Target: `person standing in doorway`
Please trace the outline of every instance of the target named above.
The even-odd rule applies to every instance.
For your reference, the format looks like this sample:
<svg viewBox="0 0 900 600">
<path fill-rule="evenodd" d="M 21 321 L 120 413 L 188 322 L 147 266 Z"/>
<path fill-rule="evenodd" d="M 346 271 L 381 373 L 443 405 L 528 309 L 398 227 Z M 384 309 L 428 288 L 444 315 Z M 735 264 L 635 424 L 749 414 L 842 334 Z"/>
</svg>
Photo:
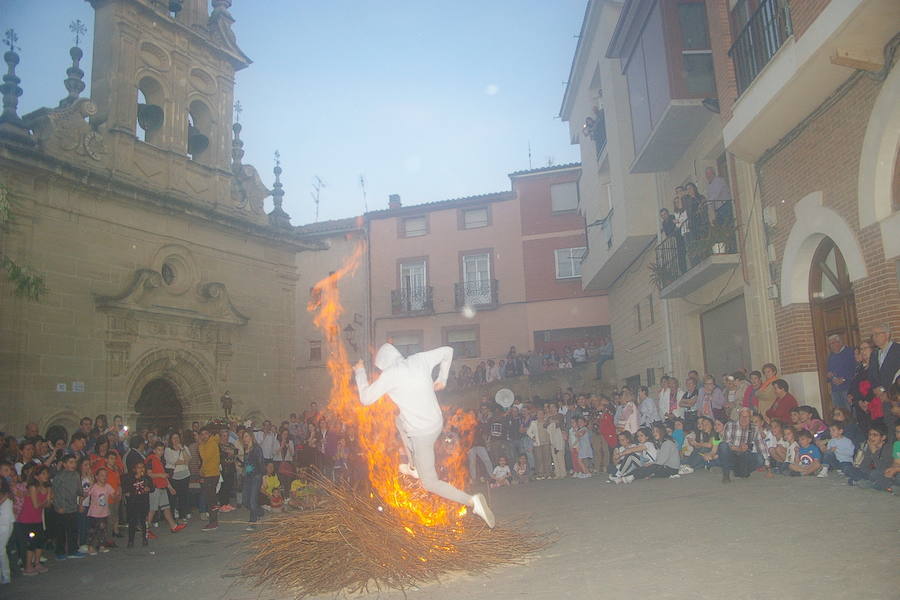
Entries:
<svg viewBox="0 0 900 600">
<path fill-rule="evenodd" d="M 855 373 L 856 363 L 853 349 L 846 346 L 839 335 L 835 334 L 829 336 L 827 341 L 830 352 L 827 361 L 827 378 L 830 386 L 832 406 L 844 409 L 849 409 L 849 405 L 847 395 L 850 383 Z"/>
</svg>

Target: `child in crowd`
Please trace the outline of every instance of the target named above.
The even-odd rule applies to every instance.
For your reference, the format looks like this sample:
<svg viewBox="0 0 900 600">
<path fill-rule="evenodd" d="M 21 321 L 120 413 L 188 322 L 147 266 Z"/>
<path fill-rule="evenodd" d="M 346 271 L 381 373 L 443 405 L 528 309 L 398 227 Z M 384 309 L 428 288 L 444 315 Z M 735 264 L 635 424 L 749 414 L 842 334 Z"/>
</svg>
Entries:
<svg viewBox="0 0 900 600">
<path fill-rule="evenodd" d="M 894 440 L 892 447 L 892 465 L 886 469 L 884 475 L 888 480 L 892 480 L 896 483 L 897 476 L 900 475 L 900 422 L 894 426 Z"/>
<path fill-rule="evenodd" d="M 830 438 L 827 442 L 827 446 L 823 458 L 823 466 L 818 476 L 823 477 L 827 476 L 829 468 L 838 470 L 842 472 L 848 467 L 852 465 L 855 448 L 853 441 L 844 436 L 844 424 L 840 422 L 834 422 L 829 426 Z"/>
<path fill-rule="evenodd" d="M 15 519 L 13 507 L 12 490 L 8 480 L 3 476 L 0 480 L 0 585 L 11 583 L 11 577 L 10 566 L 6 549 L 13 530 Z"/>
<path fill-rule="evenodd" d="M 792 427 L 786 427 L 783 431 L 783 439 L 782 444 L 785 448 L 784 461 L 779 471 L 787 476 L 791 473 L 790 466 L 796 464 L 799 447 L 797 440 L 797 431 Z"/>
<path fill-rule="evenodd" d="M 128 524 L 128 540 L 127 547 L 133 547 L 136 531 L 140 527 L 142 538 L 142 546 L 148 545 L 147 528 L 147 516 L 150 506 L 150 496 L 154 489 L 154 484 L 146 474 L 146 468 L 144 462 L 135 462 L 130 473 L 124 477 L 122 486 L 126 504 L 126 512 Z"/>
<path fill-rule="evenodd" d="M 512 480 L 514 484 L 524 484 L 530 482 L 531 472 L 527 460 L 527 456 L 523 454 L 518 457 L 517 463 L 513 467 L 513 478 Z"/>
<path fill-rule="evenodd" d="M 501 456 L 498 460 L 498 465 L 494 467 L 493 471 L 491 475 L 492 480 L 489 486 L 493 488 L 504 486 L 509 486 L 510 482 L 511 472 L 505 456 Z"/>
<path fill-rule="evenodd" d="M 308 483 L 308 475 L 306 470 L 302 469 L 298 474 L 298 478 L 291 483 L 289 499 L 288 500 L 288 506 L 297 510 L 311 509 L 316 507 L 315 497 L 316 495 L 316 489 Z"/>
<path fill-rule="evenodd" d="M 587 421 L 584 417 L 579 417 L 574 420 L 573 427 L 570 431 L 570 444 L 572 447 L 572 453 L 574 472 L 572 477 L 581 478 L 590 478 L 593 458 L 592 447 L 590 441 L 590 431 L 587 426 Z"/>
<path fill-rule="evenodd" d="M 791 476 L 805 476 L 816 475 L 821 468 L 822 454 L 818 446 L 813 443 L 814 438 L 812 433 L 805 429 L 801 429 L 797 434 L 797 439 L 799 446 L 797 453 L 797 461 L 788 466 Z"/>
<path fill-rule="evenodd" d="M 265 510 L 271 510 L 272 497 L 275 490 L 281 486 L 280 481 L 275 471 L 275 465 L 272 461 L 265 465 L 265 473 L 262 479 L 260 490 L 261 495 L 260 502 L 261 507 Z"/>
<path fill-rule="evenodd" d="M 809 431 L 813 436 L 814 440 L 819 439 L 828 429 L 827 425 L 822 421 L 816 408 L 806 405 L 798 407 L 799 428 Z"/>
<path fill-rule="evenodd" d="M 56 511 L 57 531 L 55 550 L 57 559 L 62 560 L 66 558 L 82 558 L 86 555 L 79 551 L 78 536 L 78 520 L 79 508 L 82 497 L 81 477 L 77 470 L 77 460 L 74 455 L 68 454 L 61 459 L 62 470 L 55 475 L 52 480 L 53 498 L 53 507 Z"/>
<path fill-rule="evenodd" d="M 53 498 L 53 493 L 49 483 L 50 475 L 49 468 L 43 464 L 29 469 L 23 467 L 22 474 L 28 473 L 27 487 L 16 522 L 20 525 L 21 533 L 25 542 L 26 553 L 23 568 L 23 576 L 34 576 L 40 573 L 47 572 L 47 568 L 40 564 L 40 559 L 44 549 L 45 535 L 43 522 L 44 518 L 44 510 L 51 505 Z"/>
<path fill-rule="evenodd" d="M 105 545 L 107 537 L 107 521 L 110 511 L 110 503 L 115 494 L 115 490 L 108 482 L 108 473 L 106 468 L 100 467 L 95 473 L 96 480 L 88 491 L 87 514 L 90 525 L 90 533 L 88 543 L 88 554 L 95 555 L 99 552 L 107 552 L 110 550 Z"/>
<path fill-rule="evenodd" d="M 153 483 L 154 488 L 151 494 L 149 510 L 146 517 L 148 524 L 152 521 L 155 511 L 161 511 L 172 533 L 176 533 L 185 528 L 186 524 L 176 524 L 171 511 L 169 501 L 169 494 L 175 495 L 176 492 L 170 481 L 164 466 L 163 459 L 166 444 L 158 440 L 152 445 L 152 452 L 145 461 L 148 468 L 147 473 Z M 153 539 L 157 536 L 152 532 L 148 530 L 147 537 Z"/>
<path fill-rule="evenodd" d="M 269 499 L 270 502 L 269 507 L 272 512 L 283 512 L 285 503 L 282 494 L 281 488 L 279 486 L 273 490 L 271 495 Z"/>
<path fill-rule="evenodd" d="M 681 448 L 684 446 L 686 435 L 684 428 L 684 422 L 682 418 L 676 417 L 672 423 L 671 437 L 675 443 L 680 452 Z"/>
<path fill-rule="evenodd" d="M 89 493 L 90 489 L 94 483 L 94 476 L 90 459 L 85 457 L 79 460 L 77 470 L 81 477 L 81 494 L 82 500 L 81 507 L 78 514 L 78 543 L 80 552 L 87 552 L 87 542 L 89 530 L 89 524 L 87 512 L 87 508 L 89 504 Z"/>
</svg>

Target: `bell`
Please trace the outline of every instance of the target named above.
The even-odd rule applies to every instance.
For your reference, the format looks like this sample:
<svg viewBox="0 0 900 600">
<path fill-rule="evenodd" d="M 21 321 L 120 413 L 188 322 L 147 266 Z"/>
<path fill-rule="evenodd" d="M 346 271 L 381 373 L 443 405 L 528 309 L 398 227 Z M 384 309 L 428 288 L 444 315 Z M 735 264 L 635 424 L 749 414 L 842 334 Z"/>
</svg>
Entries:
<svg viewBox="0 0 900 600">
<path fill-rule="evenodd" d="M 138 103 L 138 123 L 145 131 L 149 132 L 157 130 L 162 126 L 164 118 L 164 113 L 162 108 L 158 105 Z"/>
<path fill-rule="evenodd" d="M 194 155 L 202 153 L 209 145 L 209 138 L 198 130 L 193 126 L 189 124 L 188 131 L 188 137 L 187 150 L 189 155 Z"/>
</svg>

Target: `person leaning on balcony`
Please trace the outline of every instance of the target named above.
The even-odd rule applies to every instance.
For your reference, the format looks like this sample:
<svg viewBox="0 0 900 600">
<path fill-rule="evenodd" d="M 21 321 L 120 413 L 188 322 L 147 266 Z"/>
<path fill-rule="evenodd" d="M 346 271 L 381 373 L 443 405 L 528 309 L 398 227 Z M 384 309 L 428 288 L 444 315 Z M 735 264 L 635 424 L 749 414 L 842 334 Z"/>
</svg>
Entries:
<svg viewBox="0 0 900 600">
<path fill-rule="evenodd" d="M 729 188 L 728 183 L 724 177 L 717 175 L 716 170 L 712 167 L 707 167 L 705 171 L 705 175 L 707 182 L 707 193 L 709 210 L 710 210 L 709 218 L 719 225 L 729 225 L 733 220 L 733 202 L 732 195 Z"/>
<path fill-rule="evenodd" d="M 796 399 L 789 393 L 789 385 L 784 379 L 778 379 L 773 382 L 772 386 L 774 389 L 776 398 L 774 403 L 769 409 L 765 411 L 766 420 L 777 419 L 785 423 L 791 423 L 791 410 L 798 406 Z"/>
<path fill-rule="evenodd" d="M 776 394 L 773 385 L 778 378 L 778 371 L 776 366 L 771 363 L 763 364 L 762 371 L 762 381 L 759 386 L 755 391 L 755 396 L 758 403 L 758 412 L 765 415 L 775 402 L 776 398 Z"/>
<path fill-rule="evenodd" d="M 661 223 L 661 231 L 666 238 L 672 237 L 678 235 L 678 228 L 676 225 L 675 219 L 665 207 L 659 210 L 659 216 Z"/>
</svg>

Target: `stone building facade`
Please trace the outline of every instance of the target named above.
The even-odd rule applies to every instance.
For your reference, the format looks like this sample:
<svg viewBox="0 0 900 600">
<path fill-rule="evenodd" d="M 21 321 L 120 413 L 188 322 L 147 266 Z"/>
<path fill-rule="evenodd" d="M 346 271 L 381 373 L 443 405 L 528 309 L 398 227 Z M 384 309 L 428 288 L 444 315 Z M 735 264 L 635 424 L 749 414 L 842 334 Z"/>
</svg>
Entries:
<svg viewBox="0 0 900 600">
<path fill-rule="evenodd" d="M 243 164 L 239 125 L 232 126 L 234 76 L 251 62 L 237 46 L 227 2 L 214 2 L 211 14 L 206 0 L 186 0 L 179 12 L 168 12 L 169 4 L 143 0 L 94 0 L 95 20 L 91 98 L 79 97 L 84 85 L 78 63 L 82 51 L 74 47 L 66 85 L 68 96 L 55 108 L 44 108 L 18 117 L 14 100 L 17 82 L 4 78 L 4 113 L 0 123 L 0 182 L 14 203 L 14 226 L 0 237 L 3 252 L 43 273 L 48 290 L 36 303 L 13 296 L 4 277 L 0 285 L 0 429 L 19 433 L 26 422 L 74 428 L 82 415 L 123 415 L 130 426 L 152 425 L 175 426 L 220 415 L 220 397 L 227 390 L 235 401 L 235 412 L 248 418 L 279 417 L 296 406 L 297 253 L 327 248 L 321 240 L 306 240 L 280 206 L 284 192 L 278 179 L 270 192 L 252 166 Z M 274 209 L 266 215 L 262 200 L 272 194 Z M 10 51 L 6 63 L 18 61 Z"/>
</svg>

